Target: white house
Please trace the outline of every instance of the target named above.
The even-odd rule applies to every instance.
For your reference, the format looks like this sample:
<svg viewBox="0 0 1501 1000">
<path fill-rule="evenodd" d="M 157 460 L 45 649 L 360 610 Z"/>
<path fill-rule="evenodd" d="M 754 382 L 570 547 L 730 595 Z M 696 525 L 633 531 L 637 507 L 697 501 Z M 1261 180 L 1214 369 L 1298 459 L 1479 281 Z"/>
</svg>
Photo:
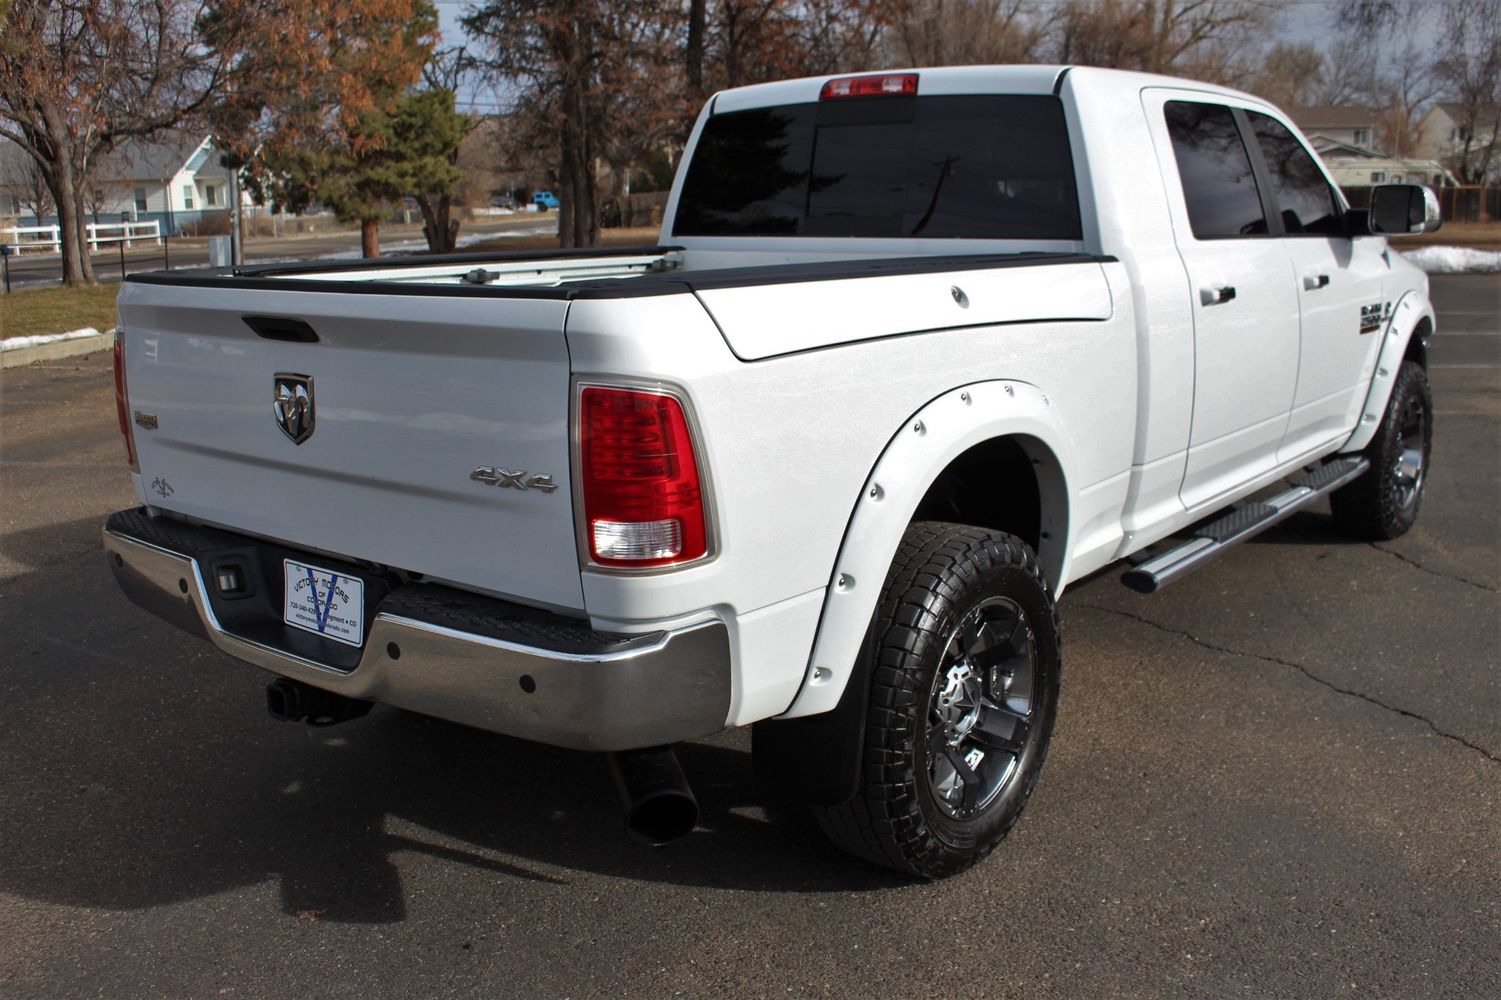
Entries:
<svg viewBox="0 0 1501 1000">
<path fill-rule="evenodd" d="M 1315 135 L 1323 136 L 1336 142 L 1366 149 L 1372 148 L 1376 133 L 1377 115 L 1373 109 L 1348 106 L 1312 106 L 1290 109 L 1289 115 L 1310 140 Z"/>
<path fill-rule="evenodd" d="M 133 221 L 157 220 L 163 233 L 180 233 L 213 217 L 227 215 L 230 201 L 230 171 L 221 164 L 210 137 L 177 133 L 156 142 L 132 142 L 117 148 L 96 167 L 89 190 L 85 195 L 85 210 L 91 221 L 116 222 L 128 215 Z M 21 194 L 20 176 L 27 154 L 10 142 L 0 143 L 0 217 L 15 217 L 21 225 L 53 225 L 56 221 L 55 211 L 43 219 L 36 219 Z M 242 204 L 249 205 L 249 199 L 242 195 Z"/>
<path fill-rule="evenodd" d="M 1490 150 L 1489 168 L 1484 181 L 1490 183 L 1501 181 L 1501 150 L 1494 149 L 1501 126 L 1501 104 L 1482 105 L 1474 116 L 1473 132 L 1465 106 L 1456 102 L 1438 102 L 1428 109 L 1419 123 L 1419 153 L 1448 164 L 1458 171 L 1468 141 L 1470 162 L 1477 168 L 1482 157 Z"/>
</svg>

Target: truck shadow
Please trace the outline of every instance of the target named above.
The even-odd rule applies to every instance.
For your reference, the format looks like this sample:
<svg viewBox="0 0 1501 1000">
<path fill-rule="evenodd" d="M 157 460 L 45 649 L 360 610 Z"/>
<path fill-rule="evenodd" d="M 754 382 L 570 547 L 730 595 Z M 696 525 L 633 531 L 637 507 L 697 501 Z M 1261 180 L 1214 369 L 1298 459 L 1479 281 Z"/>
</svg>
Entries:
<svg viewBox="0 0 1501 1000">
<path fill-rule="evenodd" d="M 508 879 L 568 885 L 582 871 L 638 880 L 761 891 L 869 891 L 911 883 L 846 857 L 827 844 L 804 809 L 769 803 L 753 778 L 746 734 L 727 734 L 680 749 L 701 805 L 698 831 L 666 849 L 648 850 L 629 840 L 600 756 L 548 748 L 378 706 L 368 718 L 322 730 L 275 722 L 265 714 L 261 690 L 268 677 L 145 615 L 118 595 L 98 553 L 88 553 L 6 583 L 0 618 L 7 654 L 0 662 L 0 687 L 12 705 L 0 742 L 0 891 L 81 907 L 139 908 L 204 896 L 275 878 L 285 913 L 307 919 L 371 922 L 400 921 L 407 913 L 401 871 L 426 859 L 466 866 L 465 885 L 503 900 Z"/>
</svg>

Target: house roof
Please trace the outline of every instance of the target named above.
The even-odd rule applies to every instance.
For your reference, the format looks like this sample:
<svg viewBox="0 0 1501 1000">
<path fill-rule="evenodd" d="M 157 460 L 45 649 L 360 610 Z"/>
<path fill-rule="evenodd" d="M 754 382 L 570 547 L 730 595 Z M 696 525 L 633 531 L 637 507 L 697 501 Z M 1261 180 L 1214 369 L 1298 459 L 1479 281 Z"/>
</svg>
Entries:
<svg viewBox="0 0 1501 1000">
<path fill-rule="evenodd" d="M 1310 106 L 1291 109 L 1290 114 L 1296 124 L 1306 132 L 1322 128 L 1334 129 L 1374 128 L 1377 114 L 1372 109 L 1353 106 Z"/>
<path fill-rule="evenodd" d="M 18 145 L 11 140 L 0 141 L 0 186 L 13 181 L 13 173 L 19 179 L 19 172 L 30 160 L 29 155 Z"/>
<path fill-rule="evenodd" d="M 1465 105 L 1460 102 L 1436 102 L 1434 108 L 1442 111 L 1452 120 L 1456 122 L 1464 121 L 1466 117 Z M 1494 103 L 1490 104 L 1480 104 L 1479 122 L 1487 122 L 1496 120 L 1501 117 L 1501 103 Z"/>
<path fill-rule="evenodd" d="M 1335 157 L 1345 159 L 1361 158 L 1368 159 L 1385 159 L 1385 155 L 1371 149 L 1338 140 L 1322 134 L 1315 133 L 1308 136 L 1310 142 L 1323 158 Z"/>
<path fill-rule="evenodd" d="M 96 166 L 93 178 L 96 183 L 168 182 L 186 167 L 198 178 L 229 180 L 230 170 L 222 165 L 218 154 L 202 134 L 173 132 L 154 142 L 127 142 L 111 152 Z M 0 189 L 10 190 L 18 185 L 29 156 L 18 144 L 0 140 Z"/>
<path fill-rule="evenodd" d="M 177 132 L 168 134 L 155 142 L 128 142 L 113 150 L 97 168 L 96 177 L 100 180 L 128 181 L 133 180 L 162 180 L 171 178 L 187 165 L 206 138 L 201 134 Z M 228 174 L 215 156 L 196 157 L 204 162 L 197 172 L 200 176 Z"/>
</svg>

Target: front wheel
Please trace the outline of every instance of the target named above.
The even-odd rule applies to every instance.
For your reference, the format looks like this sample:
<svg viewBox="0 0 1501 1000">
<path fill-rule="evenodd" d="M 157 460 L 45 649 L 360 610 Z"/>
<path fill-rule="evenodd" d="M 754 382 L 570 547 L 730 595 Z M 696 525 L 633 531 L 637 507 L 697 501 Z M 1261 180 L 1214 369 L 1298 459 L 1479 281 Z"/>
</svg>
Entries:
<svg viewBox="0 0 1501 1000">
<path fill-rule="evenodd" d="M 1032 549 L 1013 536 L 955 524 L 922 521 L 909 526 L 887 579 L 865 655 L 873 658 L 859 789 L 853 798 L 836 806 L 814 807 L 821 826 L 834 843 L 862 858 L 920 877 L 937 878 L 959 873 L 986 856 L 1016 823 L 1040 772 L 1056 713 L 1060 681 L 1060 640 L 1056 608 Z"/>
<path fill-rule="evenodd" d="M 1401 365 L 1379 427 L 1363 454 L 1372 462 L 1369 470 L 1351 483 L 1330 494 L 1331 510 L 1336 524 L 1353 535 L 1370 540 L 1390 540 L 1403 534 L 1414 525 L 1420 508 L 1427 476 L 1433 429 L 1431 392 L 1422 366 L 1406 360 Z"/>
</svg>

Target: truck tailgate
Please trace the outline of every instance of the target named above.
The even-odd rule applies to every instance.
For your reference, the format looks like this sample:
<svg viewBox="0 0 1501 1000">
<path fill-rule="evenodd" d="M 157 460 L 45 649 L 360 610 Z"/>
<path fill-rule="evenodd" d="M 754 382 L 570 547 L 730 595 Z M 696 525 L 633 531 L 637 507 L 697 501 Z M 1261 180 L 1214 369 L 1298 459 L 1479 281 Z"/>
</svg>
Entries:
<svg viewBox="0 0 1501 1000">
<path fill-rule="evenodd" d="M 568 425 L 570 369 L 563 329 L 568 302 L 552 298 L 508 298 L 386 293 L 350 294 L 262 287 L 216 288 L 126 281 L 119 299 L 130 406 L 145 498 L 151 505 L 220 526 L 347 558 L 364 560 L 543 606 L 575 611 L 583 607 L 571 502 Z M 295 399 L 277 408 L 276 393 L 297 395 L 298 377 L 311 381 L 309 426 L 297 427 Z M 502 469 L 516 475 L 470 478 L 481 468 Z"/>
</svg>

